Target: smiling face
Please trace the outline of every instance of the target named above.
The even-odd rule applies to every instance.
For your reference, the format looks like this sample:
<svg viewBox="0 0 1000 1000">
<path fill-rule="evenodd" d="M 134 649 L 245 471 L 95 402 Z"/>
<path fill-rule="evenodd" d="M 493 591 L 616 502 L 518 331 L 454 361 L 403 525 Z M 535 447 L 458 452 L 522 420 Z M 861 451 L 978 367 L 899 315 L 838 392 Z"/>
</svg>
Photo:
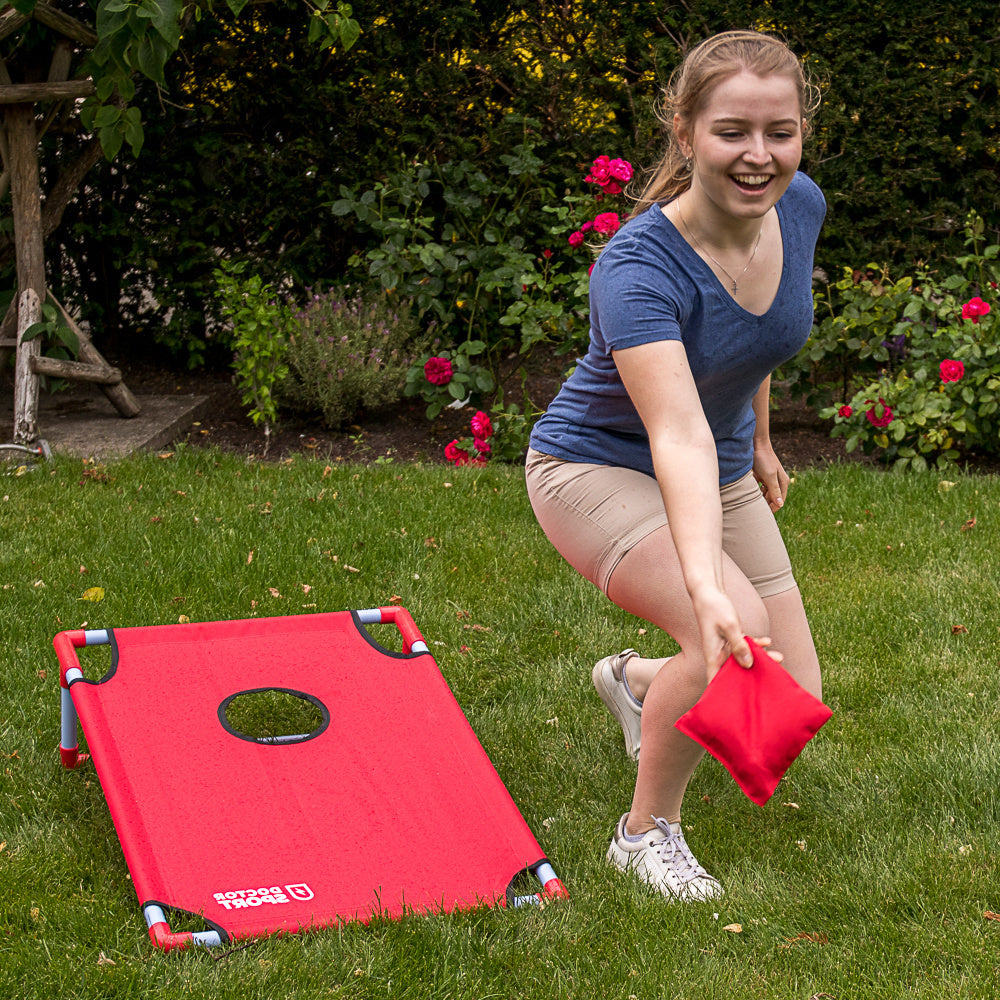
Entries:
<svg viewBox="0 0 1000 1000">
<path fill-rule="evenodd" d="M 802 111 L 797 83 L 782 73 L 762 77 L 745 70 L 724 78 L 714 87 L 690 123 L 675 116 L 674 129 L 682 150 L 692 161 L 691 187 L 686 198 L 692 214 L 707 229 L 761 219 L 777 202 L 788 187 L 800 163 L 802 150 Z"/>
</svg>

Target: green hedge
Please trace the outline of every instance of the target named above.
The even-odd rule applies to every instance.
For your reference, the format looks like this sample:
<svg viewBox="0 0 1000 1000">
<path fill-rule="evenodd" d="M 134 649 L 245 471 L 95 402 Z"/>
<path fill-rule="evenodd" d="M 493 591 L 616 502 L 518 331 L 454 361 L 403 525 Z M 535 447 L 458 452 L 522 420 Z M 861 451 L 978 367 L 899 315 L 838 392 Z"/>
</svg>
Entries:
<svg viewBox="0 0 1000 1000">
<path fill-rule="evenodd" d="M 825 93 L 804 165 L 826 192 L 830 210 L 816 261 L 831 273 L 873 261 L 903 268 L 960 252 L 962 219 L 974 207 L 995 235 L 1000 224 L 997 109 L 1000 66 L 995 0 L 912 5 L 846 0 L 743 2 L 708 0 L 681 5 L 581 0 L 571 5 L 493 0 L 396 0 L 355 10 L 364 34 L 347 55 L 318 52 L 308 44 L 302 12 L 279 4 L 264 5 L 234 26 L 208 17 L 191 24 L 184 37 L 184 57 L 171 62 L 168 99 L 147 85 L 136 96 L 146 119 L 146 145 L 139 160 L 97 167 L 49 248 L 53 287 L 94 321 L 99 341 L 113 330 L 131 351 L 154 339 L 195 364 L 211 355 L 211 276 L 217 255 L 256 259 L 264 279 L 302 285 L 362 276 L 347 263 L 372 248 L 372 232 L 330 211 L 344 185 L 365 190 L 407 161 L 470 161 L 499 184 L 506 169 L 501 158 L 524 132 L 512 115 L 538 121 L 535 149 L 546 165 L 546 187 L 558 193 L 577 190 L 580 167 L 602 152 L 651 166 L 661 142 L 651 108 L 681 49 L 718 30 L 750 26 L 781 32 L 807 62 Z M 52 177 L 69 140 L 52 131 L 43 150 L 44 171 Z M 423 210 L 444 214 L 447 199 L 430 200 Z M 139 317 L 150 293 L 162 309 Z M 545 238 L 541 222 L 525 238 Z"/>
</svg>

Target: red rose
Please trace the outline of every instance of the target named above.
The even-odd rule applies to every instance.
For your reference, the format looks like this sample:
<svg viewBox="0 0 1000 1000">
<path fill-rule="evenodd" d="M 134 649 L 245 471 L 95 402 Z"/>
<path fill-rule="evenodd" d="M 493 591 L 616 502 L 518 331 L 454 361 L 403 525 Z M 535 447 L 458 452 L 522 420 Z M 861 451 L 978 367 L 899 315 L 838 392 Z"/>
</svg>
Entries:
<svg viewBox="0 0 1000 1000">
<path fill-rule="evenodd" d="M 611 235 L 618 231 L 620 227 L 620 219 L 618 213 L 612 212 L 608 212 L 597 215 L 593 221 L 593 226 L 596 232 L 606 235 Z"/>
<path fill-rule="evenodd" d="M 482 411 L 478 411 L 471 420 L 470 425 L 471 430 L 474 437 L 485 440 L 493 434 L 493 427 L 489 415 Z"/>
<path fill-rule="evenodd" d="M 893 421 L 893 413 L 890 407 L 885 403 L 884 399 L 880 398 L 878 403 L 866 411 L 866 416 L 869 422 L 876 428 L 885 428 Z"/>
<path fill-rule="evenodd" d="M 627 161 L 617 158 L 609 161 L 608 168 L 612 177 L 621 182 L 627 182 L 631 180 L 633 175 L 633 169 L 631 164 Z"/>
<path fill-rule="evenodd" d="M 457 447 L 457 439 L 450 442 L 445 448 L 445 458 L 457 466 L 462 466 L 468 464 L 470 460 L 469 454 L 465 451 Z"/>
<path fill-rule="evenodd" d="M 948 383 L 961 380 L 964 375 L 964 364 L 960 361 L 950 359 L 946 359 L 940 363 L 940 374 L 942 382 Z"/>
<path fill-rule="evenodd" d="M 585 182 L 597 184 L 603 187 L 611 178 L 610 165 L 610 158 L 606 155 L 602 155 L 594 160 L 590 171 L 585 178 Z"/>
<path fill-rule="evenodd" d="M 606 194 L 619 194 L 622 189 L 622 183 L 626 183 L 632 178 L 633 172 L 631 164 L 619 158 L 610 159 L 605 153 L 594 160 L 591 168 L 585 179 L 586 182 L 599 185 Z"/>
<path fill-rule="evenodd" d="M 579 230 L 570 234 L 568 241 L 569 245 L 575 248 L 581 245 L 585 241 L 584 233 Z"/>
<path fill-rule="evenodd" d="M 446 385 L 451 381 L 453 374 L 453 367 L 449 359 L 442 357 L 431 357 L 424 365 L 425 376 L 430 383 L 440 386 Z"/>
<path fill-rule="evenodd" d="M 838 411 L 838 415 L 842 418 L 848 418 L 852 416 L 853 410 L 851 406 L 845 404 L 840 407 Z"/>
<path fill-rule="evenodd" d="M 974 323 L 978 323 L 981 316 L 987 315 L 990 311 L 991 307 L 979 297 L 974 297 L 962 306 L 962 318 L 969 319 Z"/>
</svg>

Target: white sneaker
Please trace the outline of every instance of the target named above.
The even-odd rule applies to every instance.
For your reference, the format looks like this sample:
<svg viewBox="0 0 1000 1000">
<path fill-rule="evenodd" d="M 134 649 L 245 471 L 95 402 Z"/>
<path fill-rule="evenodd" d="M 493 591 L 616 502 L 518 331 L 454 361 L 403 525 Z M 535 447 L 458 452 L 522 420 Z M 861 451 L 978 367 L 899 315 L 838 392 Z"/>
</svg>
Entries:
<svg viewBox="0 0 1000 1000">
<path fill-rule="evenodd" d="M 722 885 L 706 872 L 693 856 L 685 840 L 679 823 L 671 824 L 660 818 L 653 817 L 656 826 L 642 836 L 641 840 L 633 842 L 625 839 L 625 824 L 628 814 L 624 814 L 619 822 L 607 853 L 607 861 L 624 871 L 632 872 L 667 897 L 687 901 L 706 901 L 723 895 Z"/>
<path fill-rule="evenodd" d="M 624 678 L 624 668 L 627 662 L 639 654 L 633 649 L 626 649 L 620 653 L 607 656 L 596 663 L 592 672 L 593 683 L 602 701 L 621 726 L 624 734 L 626 751 L 630 757 L 637 760 L 640 750 L 642 705 L 629 690 Z"/>
</svg>

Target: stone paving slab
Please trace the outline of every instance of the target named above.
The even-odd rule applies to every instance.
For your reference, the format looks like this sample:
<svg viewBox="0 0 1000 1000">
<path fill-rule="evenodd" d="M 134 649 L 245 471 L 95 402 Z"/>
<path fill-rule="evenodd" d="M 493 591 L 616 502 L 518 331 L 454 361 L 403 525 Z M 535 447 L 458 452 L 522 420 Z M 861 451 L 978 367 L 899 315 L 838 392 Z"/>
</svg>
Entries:
<svg viewBox="0 0 1000 1000">
<path fill-rule="evenodd" d="M 207 411 L 210 397 L 199 395 L 135 395 L 141 409 L 137 417 L 124 419 L 98 389 L 92 392 L 78 390 L 42 397 L 39 408 L 38 423 L 40 434 L 54 454 L 65 454 L 83 459 L 107 460 L 122 457 L 140 450 L 160 450 L 179 440 Z M 4 393 L 0 398 L 0 442 L 11 442 L 13 427 L 13 393 Z"/>
</svg>

